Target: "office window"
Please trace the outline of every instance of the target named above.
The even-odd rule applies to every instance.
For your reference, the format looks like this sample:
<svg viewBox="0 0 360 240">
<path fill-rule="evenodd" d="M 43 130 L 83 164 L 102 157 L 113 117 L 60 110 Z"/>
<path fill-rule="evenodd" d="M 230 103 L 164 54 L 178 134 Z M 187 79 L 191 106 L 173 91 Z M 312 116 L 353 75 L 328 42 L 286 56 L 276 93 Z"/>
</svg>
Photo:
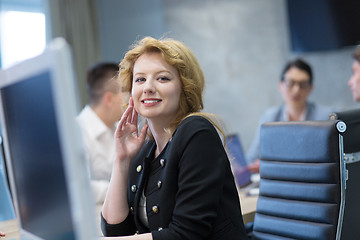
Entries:
<svg viewBox="0 0 360 240">
<path fill-rule="evenodd" d="M 35 56 L 39 54 L 43 51 L 46 44 L 46 33 L 44 7 L 43 0 L 2 0 L 0 7 L 0 56 L 1 54 L 0 63 L 1 67 L 6 67 L 18 62 Z"/>
</svg>

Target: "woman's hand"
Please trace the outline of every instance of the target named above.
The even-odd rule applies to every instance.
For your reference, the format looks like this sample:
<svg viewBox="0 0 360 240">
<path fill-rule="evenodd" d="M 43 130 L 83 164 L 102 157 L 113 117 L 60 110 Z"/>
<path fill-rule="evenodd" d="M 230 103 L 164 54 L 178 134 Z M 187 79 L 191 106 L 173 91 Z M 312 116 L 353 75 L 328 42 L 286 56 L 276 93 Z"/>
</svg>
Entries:
<svg viewBox="0 0 360 240">
<path fill-rule="evenodd" d="M 122 117 L 118 125 L 115 133 L 116 157 L 116 161 L 120 161 L 121 164 L 126 164 L 128 167 L 132 158 L 133 159 L 140 150 L 144 143 L 148 126 L 147 124 L 144 125 L 141 131 L 140 135 L 138 135 L 138 128 L 137 124 L 138 120 L 138 114 L 134 108 L 134 104 L 131 96 L 129 100 L 129 105 Z"/>
<path fill-rule="evenodd" d="M 109 224 L 115 224 L 120 223 L 128 217 L 129 208 L 127 200 L 127 185 L 130 162 L 140 150 L 144 143 L 148 126 L 147 124 L 143 127 L 139 137 L 138 134 L 138 129 L 137 125 L 138 115 L 134 108 L 133 100 L 130 96 L 128 107 L 124 113 L 117 127 L 115 134 L 116 159 L 114 163 L 110 182 L 102 211 L 103 216 Z"/>
</svg>

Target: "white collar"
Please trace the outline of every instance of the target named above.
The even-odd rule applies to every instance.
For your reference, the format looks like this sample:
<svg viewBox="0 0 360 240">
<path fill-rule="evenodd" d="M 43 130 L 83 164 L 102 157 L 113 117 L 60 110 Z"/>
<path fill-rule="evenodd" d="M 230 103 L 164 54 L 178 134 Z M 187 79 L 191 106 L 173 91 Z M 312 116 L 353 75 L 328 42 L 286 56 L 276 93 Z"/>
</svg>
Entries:
<svg viewBox="0 0 360 240">
<path fill-rule="evenodd" d="M 81 126 L 82 124 L 86 130 L 87 128 L 87 132 L 90 138 L 95 139 L 99 137 L 101 135 L 109 131 L 113 132 L 113 130 L 106 126 L 106 125 L 95 112 L 89 105 L 86 105 L 77 118 L 77 119 Z"/>
</svg>

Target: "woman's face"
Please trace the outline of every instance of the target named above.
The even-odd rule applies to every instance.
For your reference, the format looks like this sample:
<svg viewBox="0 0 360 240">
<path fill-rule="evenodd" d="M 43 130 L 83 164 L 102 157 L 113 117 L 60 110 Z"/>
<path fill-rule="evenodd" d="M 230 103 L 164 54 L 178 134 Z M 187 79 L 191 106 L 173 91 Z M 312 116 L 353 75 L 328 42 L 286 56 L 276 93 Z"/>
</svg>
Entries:
<svg viewBox="0 0 360 240">
<path fill-rule="evenodd" d="M 166 62 L 160 53 L 152 52 L 154 53 L 144 53 L 137 59 L 134 65 L 133 72 L 132 97 L 133 97 L 135 110 L 141 115 L 151 121 L 158 121 L 168 125 L 174 118 L 179 108 L 180 97 L 182 86 L 177 69 Z"/>
<path fill-rule="evenodd" d="M 312 90 L 312 86 L 310 82 L 310 77 L 306 71 L 299 69 L 295 67 L 292 67 L 285 73 L 284 77 L 284 81 L 279 82 L 279 89 L 285 103 L 287 107 L 294 108 L 302 108 L 306 106 L 307 99 L 310 94 Z"/>
</svg>

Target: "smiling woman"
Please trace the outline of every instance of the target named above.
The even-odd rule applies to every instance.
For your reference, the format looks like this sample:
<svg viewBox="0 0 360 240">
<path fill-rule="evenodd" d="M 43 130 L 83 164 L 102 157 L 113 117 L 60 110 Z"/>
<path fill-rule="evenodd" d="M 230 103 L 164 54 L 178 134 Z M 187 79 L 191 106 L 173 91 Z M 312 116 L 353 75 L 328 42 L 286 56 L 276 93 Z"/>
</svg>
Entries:
<svg viewBox="0 0 360 240">
<path fill-rule="evenodd" d="M 120 78 L 126 90 L 132 93 L 128 107 L 120 121 L 115 134 L 117 155 L 113 167 L 111 181 L 102 211 L 102 229 L 105 236 L 128 236 L 117 239 L 221 239 L 247 239 L 241 213 L 239 198 L 228 158 L 210 114 L 199 112 L 203 109 L 202 93 L 204 86 L 204 75 L 194 55 L 183 43 L 172 39 L 159 40 L 147 37 L 140 41 L 125 56 L 120 65 Z M 146 119 L 147 123 L 138 135 L 138 114 Z M 151 137 L 146 138 L 147 130 Z"/>
</svg>

